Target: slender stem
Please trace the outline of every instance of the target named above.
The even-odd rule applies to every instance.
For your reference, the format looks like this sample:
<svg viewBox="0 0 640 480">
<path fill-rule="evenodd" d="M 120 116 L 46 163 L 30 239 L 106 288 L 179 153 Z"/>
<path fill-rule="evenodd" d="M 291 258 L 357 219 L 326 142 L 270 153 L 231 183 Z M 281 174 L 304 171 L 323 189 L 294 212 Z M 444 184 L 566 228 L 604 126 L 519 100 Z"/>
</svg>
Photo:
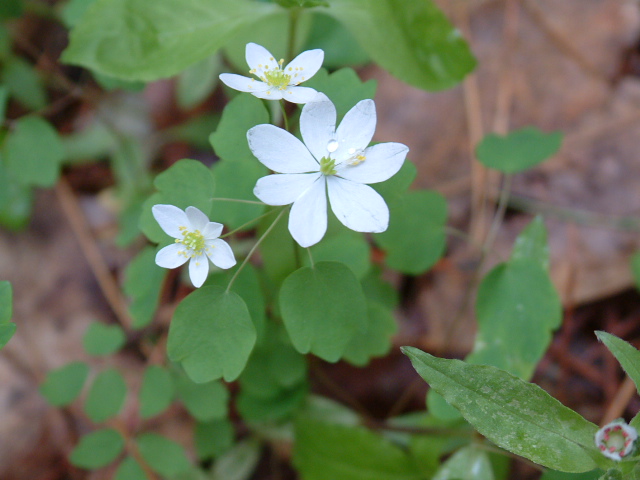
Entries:
<svg viewBox="0 0 640 480">
<path fill-rule="evenodd" d="M 230 236 L 238 231 L 239 231 L 246 227 L 254 222 L 259 220 L 274 213 L 277 210 L 271 210 L 249 221 L 237 228 L 225 234 L 220 236 L 219 238 L 224 238 Z"/>
<path fill-rule="evenodd" d="M 297 7 L 289 8 L 289 27 L 288 48 L 287 53 L 288 57 L 288 61 L 290 61 L 294 58 L 296 38 L 297 34 L 298 21 L 300 16 L 301 8 Z"/>
<path fill-rule="evenodd" d="M 512 176 L 509 174 L 505 174 L 498 202 L 498 206 L 492 223 L 484 244 L 484 250 L 485 252 L 491 249 L 499 228 L 501 226 L 508 203 L 511 187 Z"/>
<path fill-rule="evenodd" d="M 307 250 L 310 262 L 311 267 L 314 268 L 315 265 L 310 248 L 308 247 L 307 246 Z"/>
<path fill-rule="evenodd" d="M 218 201 L 225 201 L 232 202 L 249 204 L 262 205 L 267 205 L 262 202 L 258 201 L 246 200 L 241 199 L 225 198 L 211 198 L 211 200 Z"/>
<path fill-rule="evenodd" d="M 260 244 L 266 237 L 278 222 L 283 215 L 286 210 L 284 207 L 279 214 L 273 222 L 258 240 L 249 252 L 240 266 L 236 271 L 230 281 L 226 289 L 227 294 L 229 292 L 231 287 L 239 274 L 242 270 Z"/>
<path fill-rule="evenodd" d="M 285 130 L 290 131 L 289 128 L 289 122 L 284 103 L 284 100 L 281 99 L 279 103 L 281 108 L 282 114 L 284 121 Z"/>
</svg>

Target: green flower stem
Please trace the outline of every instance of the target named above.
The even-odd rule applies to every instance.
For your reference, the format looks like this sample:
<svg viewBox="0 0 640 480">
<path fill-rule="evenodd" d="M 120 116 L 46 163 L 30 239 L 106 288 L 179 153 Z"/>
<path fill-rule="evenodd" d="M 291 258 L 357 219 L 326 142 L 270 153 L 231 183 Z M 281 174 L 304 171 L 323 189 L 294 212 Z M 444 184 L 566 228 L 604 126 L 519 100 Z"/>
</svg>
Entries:
<svg viewBox="0 0 640 480">
<path fill-rule="evenodd" d="M 309 258 L 311 267 L 314 268 L 315 266 L 315 265 L 310 248 L 308 246 L 306 249 L 308 253 Z"/>
<path fill-rule="evenodd" d="M 218 197 L 220 198 L 211 198 L 211 200 L 216 201 L 224 201 L 242 203 L 248 204 L 263 205 L 267 205 L 264 203 L 259 201 L 255 201 L 239 199 L 228 198 L 224 198 Z"/>
<path fill-rule="evenodd" d="M 289 122 L 287 113 L 285 108 L 284 101 L 282 99 L 279 101 L 284 121 L 285 130 L 289 132 L 290 132 L 289 127 Z"/>
<path fill-rule="evenodd" d="M 278 210 L 271 210 L 249 221 L 237 228 L 225 234 L 220 236 L 221 239 L 230 236 L 240 230 L 253 223 L 254 222 L 274 213 L 274 212 Z"/>
<path fill-rule="evenodd" d="M 296 39 L 298 26 L 300 15 L 302 9 L 299 7 L 294 7 L 289 9 L 289 25 L 288 46 L 287 53 L 289 62 L 294 58 L 295 48 Z"/>
<path fill-rule="evenodd" d="M 273 222 L 258 240 L 249 252 L 240 266 L 236 271 L 230 281 L 225 291 L 228 293 L 233 284 L 237 277 L 251 257 L 260 244 L 266 237 L 278 222 L 283 215 L 287 208 L 282 208 L 279 214 Z"/>
</svg>

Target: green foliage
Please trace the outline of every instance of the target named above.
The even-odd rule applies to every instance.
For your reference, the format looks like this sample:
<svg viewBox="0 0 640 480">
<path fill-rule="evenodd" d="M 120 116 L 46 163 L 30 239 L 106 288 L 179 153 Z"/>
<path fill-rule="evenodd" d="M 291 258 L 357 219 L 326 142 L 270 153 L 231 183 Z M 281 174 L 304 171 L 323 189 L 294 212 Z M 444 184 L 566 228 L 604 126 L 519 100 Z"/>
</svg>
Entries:
<svg viewBox="0 0 640 480">
<path fill-rule="evenodd" d="M 355 105 L 361 100 L 374 98 L 377 86 L 377 82 L 373 79 L 363 82 L 352 68 L 343 68 L 330 74 L 323 67 L 309 80 L 304 83 L 304 86 L 310 87 L 322 92 L 333 102 L 336 108 L 338 119 L 340 119 Z"/>
<path fill-rule="evenodd" d="M 260 458 L 261 448 L 260 443 L 251 439 L 240 442 L 217 460 L 212 468 L 210 476 L 210 480 L 248 480 L 256 467 Z"/>
<path fill-rule="evenodd" d="M 640 251 L 637 251 L 631 258 L 630 266 L 631 270 L 635 283 L 637 289 L 640 290 Z"/>
<path fill-rule="evenodd" d="M 61 15 L 62 19 L 67 27 L 71 28 L 78 24 L 80 20 L 90 5 L 97 0 L 69 0 L 63 7 L 61 11 Z"/>
<path fill-rule="evenodd" d="M 496 169 L 504 173 L 515 173 L 532 168 L 555 154 L 560 148 L 563 135 L 559 132 L 546 134 L 533 127 L 528 127 L 503 135 L 491 134 L 486 135 L 476 149 L 477 159 L 487 167 Z"/>
<path fill-rule="evenodd" d="M 370 59 L 369 55 L 358 44 L 356 40 L 350 32 L 346 29 L 344 25 L 329 15 L 323 10 L 318 10 L 314 12 L 312 25 L 305 45 L 303 50 L 308 50 L 319 48 L 324 51 L 324 58 L 323 65 L 326 69 L 333 70 L 348 66 L 359 66 L 368 63 Z M 350 48 L 344 48 L 346 44 Z"/>
<path fill-rule="evenodd" d="M 473 446 L 467 446 L 459 450 L 443 463 L 441 467 L 433 477 L 432 480 L 448 480 L 459 479 L 482 480 L 494 480 L 493 470 L 488 455 L 485 451 Z"/>
<path fill-rule="evenodd" d="M 8 90 L 4 85 L 0 84 L 0 124 L 4 123 L 6 119 L 6 111 L 7 105 L 9 98 L 9 94 Z"/>
<path fill-rule="evenodd" d="M 600 470 L 595 470 L 590 472 L 580 473 L 572 473 L 560 472 L 552 470 L 547 470 L 542 476 L 539 480 L 597 480 L 603 472 Z"/>
<path fill-rule="evenodd" d="M 233 425 L 227 418 L 205 422 L 198 422 L 195 427 L 194 440 L 197 455 L 200 460 L 205 460 L 221 456 L 233 446 L 235 434 Z"/>
<path fill-rule="evenodd" d="M 47 400 L 51 405 L 59 407 L 68 405 L 79 395 L 85 382 L 89 372 L 89 368 L 87 364 L 83 362 L 73 362 L 59 368 L 48 372 L 45 380 L 40 387 L 40 392 Z"/>
<path fill-rule="evenodd" d="M 389 202 L 390 216 L 390 223 L 388 229 L 384 232 L 374 235 L 375 242 L 388 253 L 384 261 L 388 266 L 404 273 L 415 275 L 422 273 L 431 268 L 444 252 L 446 243 L 445 226 L 447 215 L 446 201 L 439 193 L 428 191 L 413 191 L 402 194 L 395 199 Z"/>
<path fill-rule="evenodd" d="M 332 261 L 342 263 L 349 267 L 359 280 L 366 275 L 371 267 L 370 256 L 370 246 L 361 234 L 344 229 L 341 229 L 336 235 L 327 235 L 322 242 L 316 244 L 310 248 L 313 260 L 316 262 L 321 261 Z M 300 255 L 305 266 L 310 266 L 310 262 L 309 255 L 305 252 L 301 252 Z"/>
<path fill-rule="evenodd" d="M 160 78 L 175 75 L 191 65 L 212 55 L 239 29 L 274 11 L 277 7 L 273 4 L 252 2 L 247 0 L 165 0 L 160 9 L 154 0 L 97 0 L 87 10 L 71 33 L 69 46 L 61 56 L 65 62 L 83 66 L 97 72 L 128 80 L 151 81 Z"/>
<path fill-rule="evenodd" d="M 116 457 L 124 450 L 125 442 L 121 435 L 116 430 L 110 429 L 103 429 L 91 433 L 81 438 L 79 444 L 75 447 L 70 456 L 71 463 L 76 466 L 87 469 L 97 469 L 106 466 L 116 459 Z"/>
<path fill-rule="evenodd" d="M 297 270 L 284 281 L 279 296 L 280 309 L 285 326 L 295 348 L 302 353 L 312 353 L 327 361 L 334 362 L 343 356 L 351 340 L 364 327 L 367 316 L 365 298 L 358 280 L 349 268 L 339 262 L 317 262 L 314 267 L 304 267 Z"/>
<path fill-rule="evenodd" d="M 126 457 L 121 463 L 115 475 L 114 480 L 148 480 L 148 478 L 144 471 L 140 465 L 135 459 L 131 457 Z"/>
<path fill-rule="evenodd" d="M 222 70 L 222 64 L 219 55 L 213 55 L 198 62 L 188 68 L 180 74 L 176 87 L 176 92 L 178 104 L 183 108 L 187 109 L 194 107 L 206 99 L 214 90 L 218 82 L 218 75 Z"/>
<path fill-rule="evenodd" d="M 593 440 L 597 427 L 550 396 L 536 385 L 527 383 L 508 373 L 491 366 L 471 365 L 458 360 L 439 359 L 412 347 L 403 347 L 403 351 L 411 360 L 414 367 L 423 379 L 461 413 L 480 433 L 499 446 L 547 467 L 562 471 L 579 473 L 589 471 L 595 468 L 594 458 L 602 457 L 597 450 Z"/>
<path fill-rule="evenodd" d="M 48 187 L 53 186 L 58 179 L 60 164 L 64 157 L 64 149 L 56 130 L 46 121 L 39 117 L 23 117 L 16 121 L 14 130 L 6 139 L 3 152 L 3 157 L 6 167 L 20 184 Z"/>
<path fill-rule="evenodd" d="M 409 2 L 401 0 L 330 0 L 330 8 L 325 12 L 333 16 L 345 25 L 372 59 L 395 76 L 413 86 L 427 90 L 439 90 L 451 87 L 461 81 L 474 68 L 476 63 L 467 44 L 458 31 L 454 28 L 435 4 L 429 0 L 416 0 Z"/>
<path fill-rule="evenodd" d="M 99 373 L 95 379 L 87 395 L 84 407 L 87 414 L 94 422 L 98 423 L 103 422 L 119 413 L 124 403 L 127 391 L 126 384 L 120 372 L 112 367 Z"/>
<path fill-rule="evenodd" d="M 11 323 L 12 313 L 12 287 L 10 282 L 6 281 L 0 281 L 0 349 L 2 349 L 15 333 L 16 327 L 15 323 Z"/>
<path fill-rule="evenodd" d="M 167 349 L 171 361 L 180 362 L 191 379 L 198 383 L 205 383 L 222 377 L 227 381 L 235 380 L 242 372 L 256 340 L 256 331 L 245 303 L 238 295 L 216 286 L 204 286 L 186 297 L 176 309 L 170 328 Z"/>
<path fill-rule="evenodd" d="M 24 8 L 22 0 L 4 0 L 0 5 L 0 20 L 4 20 L 13 18 L 17 18 L 21 16 Z"/>
<path fill-rule="evenodd" d="M 397 332 L 397 325 L 392 312 L 379 303 L 375 302 L 371 302 L 368 306 L 367 324 L 360 333 L 353 338 L 349 344 L 344 356 L 345 360 L 357 366 L 363 367 L 369 362 L 372 357 L 376 357 L 383 356 L 388 353 L 391 347 L 391 337 Z"/>
<path fill-rule="evenodd" d="M 191 415 L 197 420 L 202 421 L 207 421 L 224 419 L 227 415 L 229 396 L 229 392 L 222 383 L 218 381 L 214 381 L 206 383 L 195 383 L 185 376 L 178 376 L 176 383 L 176 390 L 178 396 Z"/>
<path fill-rule="evenodd" d="M 142 382 L 139 395 L 140 414 L 143 419 L 149 418 L 164 412 L 170 405 L 173 401 L 175 391 L 174 384 L 171 374 L 163 367 L 156 365 L 151 365 L 146 368 L 142 378 Z"/>
<path fill-rule="evenodd" d="M 296 423 L 296 439 L 293 462 L 305 480 L 418 480 L 422 478 L 413 458 L 386 439 L 364 428 L 326 423 L 301 417 Z"/>
<path fill-rule="evenodd" d="M 538 262 L 540 267 L 546 271 L 549 267 L 549 249 L 547 239 L 547 231 L 542 217 L 538 216 L 525 228 L 517 238 L 514 244 L 511 256 L 511 262 L 516 262 L 521 260 L 527 262 Z"/>
<path fill-rule="evenodd" d="M 611 334 L 601 331 L 596 331 L 597 338 L 604 343 L 609 350 L 615 357 L 621 365 L 624 370 L 634 383 L 638 391 L 640 391 L 640 351 L 625 341 Z"/>
<path fill-rule="evenodd" d="M 2 80 L 12 97 L 25 107 L 31 110 L 42 110 L 47 104 L 47 95 L 41 80 L 34 66 L 18 57 L 11 56 L 3 63 L 2 74 Z"/>
<path fill-rule="evenodd" d="M 121 327 L 117 325 L 106 325 L 100 322 L 94 322 L 89 325 L 83 337 L 83 344 L 85 351 L 91 355 L 98 356 L 102 356 L 109 355 L 118 351 L 124 344 L 126 340 L 125 334 Z"/>
<path fill-rule="evenodd" d="M 194 160 L 182 159 L 156 177 L 154 184 L 158 191 L 149 198 L 144 204 L 140 220 L 140 227 L 143 233 L 152 241 L 156 243 L 166 242 L 169 238 L 162 230 L 152 215 L 151 208 L 157 204 L 170 204 L 185 210 L 188 206 L 194 206 L 207 215 L 210 215 L 214 188 L 214 180 L 210 170 L 200 162 Z"/>
<path fill-rule="evenodd" d="M 182 447 L 173 441 L 163 436 L 152 433 L 145 433 L 137 437 L 136 442 L 141 456 L 153 471 L 163 476 L 170 477 L 186 472 L 191 468 L 191 464 L 187 458 Z"/>
<path fill-rule="evenodd" d="M 130 263 L 125 270 L 125 278 L 123 286 L 124 293 L 131 299 L 128 310 L 133 318 L 132 328 L 142 328 L 148 325 L 152 320 L 158 304 L 161 289 L 165 276 L 165 271 L 155 264 L 156 248 L 147 245 Z"/>
<path fill-rule="evenodd" d="M 3 159 L 0 152 L 0 224 L 12 230 L 19 230 L 26 227 L 30 218 L 34 200 L 34 196 L 31 188 L 20 184 L 3 164 Z"/>
</svg>

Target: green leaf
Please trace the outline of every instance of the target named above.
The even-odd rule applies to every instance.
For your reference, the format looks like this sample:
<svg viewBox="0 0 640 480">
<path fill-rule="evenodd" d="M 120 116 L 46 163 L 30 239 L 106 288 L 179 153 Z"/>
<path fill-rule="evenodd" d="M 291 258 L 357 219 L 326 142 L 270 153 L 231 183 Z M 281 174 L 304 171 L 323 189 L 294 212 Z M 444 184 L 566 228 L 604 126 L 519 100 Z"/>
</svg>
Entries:
<svg viewBox="0 0 640 480">
<path fill-rule="evenodd" d="M 191 415 L 196 419 L 200 421 L 206 421 L 222 419 L 227 416 L 229 397 L 229 392 L 221 382 L 217 381 L 199 384 L 195 383 L 185 376 L 181 376 L 177 378 L 176 386 L 177 394 L 184 405 Z"/>
<path fill-rule="evenodd" d="M 632 275 L 635 281 L 636 289 L 640 290 L 640 250 L 631 257 L 630 267 L 631 266 Z"/>
<path fill-rule="evenodd" d="M 389 203 L 390 215 L 390 222 L 387 231 L 374 235 L 374 239 L 378 245 L 386 251 L 387 255 L 385 261 L 388 266 L 404 273 L 415 275 L 422 273 L 431 268 L 442 255 L 446 244 L 445 225 L 447 217 L 446 201 L 440 194 L 430 191 L 411 191 L 400 195 L 398 199 Z"/>
<path fill-rule="evenodd" d="M 342 230 L 340 233 L 326 238 L 321 242 L 311 247 L 310 248 L 314 262 L 323 261 L 332 261 L 342 263 L 349 267 L 359 280 L 363 278 L 367 273 L 371 267 L 370 256 L 370 246 L 364 238 L 362 234 L 350 231 Z M 306 252 L 302 251 L 300 255 L 305 266 L 310 266 L 310 261 L 309 256 Z"/>
<path fill-rule="evenodd" d="M 403 195 L 413 182 L 417 175 L 417 170 L 414 164 L 409 161 L 405 161 L 399 171 L 389 179 L 383 182 L 372 185 L 375 190 L 382 195 L 387 202 L 392 202 L 401 199 Z"/>
<path fill-rule="evenodd" d="M 125 278 L 123 286 L 124 293 L 132 300 L 129 306 L 129 311 L 133 319 L 133 328 L 142 328 L 148 325 L 152 320 L 158 305 L 160 293 L 165 275 L 165 270 L 155 265 L 156 248 L 147 246 L 131 261 L 125 270 Z"/>
<path fill-rule="evenodd" d="M 389 282 L 381 278 L 382 272 L 380 267 L 376 266 L 361 280 L 364 293 L 370 303 L 378 303 L 390 310 L 393 310 L 400 304 L 399 293 Z"/>
<path fill-rule="evenodd" d="M 599 479 L 603 472 L 600 470 L 594 470 L 590 472 L 580 473 L 570 473 L 562 472 L 551 470 L 547 470 L 540 478 L 540 480 L 595 480 Z"/>
<path fill-rule="evenodd" d="M 7 105 L 9 98 L 9 92 L 6 86 L 0 84 L 0 124 L 4 123 L 6 118 L 6 111 Z"/>
<path fill-rule="evenodd" d="M 266 275 L 275 285 L 280 286 L 283 281 L 297 268 L 296 253 L 297 245 L 289 232 L 287 225 L 287 219 L 288 213 L 285 213 L 262 242 L 259 247 Z M 262 220 L 257 233 L 258 233 L 259 239 L 274 222 L 274 218 L 270 216 Z"/>
<path fill-rule="evenodd" d="M 515 173 L 529 169 L 554 155 L 560 148 L 563 135 L 559 132 L 546 134 L 533 127 L 526 127 L 503 136 L 496 134 L 487 134 L 476 148 L 476 154 L 479 161 L 487 167 L 499 170 L 504 173 Z"/>
<path fill-rule="evenodd" d="M 175 390 L 173 380 L 170 373 L 163 367 L 156 365 L 150 365 L 145 370 L 142 378 L 142 382 L 139 395 L 140 414 L 143 419 L 150 418 L 163 412 L 170 406 L 173 401 Z"/>
<path fill-rule="evenodd" d="M 153 183 L 159 191 L 152 195 L 144 204 L 140 220 L 140 227 L 144 234 L 153 242 L 160 243 L 168 240 L 168 236 L 160 227 L 152 215 L 151 208 L 157 204 L 169 204 L 185 210 L 187 206 L 193 206 L 201 210 L 206 215 L 210 215 L 214 188 L 214 180 L 210 170 L 200 162 L 194 160 L 184 159 L 177 162 L 168 169 L 157 176 Z"/>
<path fill-rule="evenodd" d="M 261 454 L 262 447 L 260 443 L 254 440 L 250 439 L 240 442 L 228 451 L 215 462 L 211 472 L 211 480 L 248 480 L 258 464 Z"/>
<path fill-rule="evenodd" d="M 124 344 L 126 340 L 125 334 L 121 327 L 117 325 L 106 325 L 100 322 L 92 322 L 85 332 L 83 339 L 83 344 L 85 351 L 91 355 L 98 356 L 102 356 L 109 355 L 118 351 Z"/>
<path fill-rule="evenodd" d="M 345 25 L 372 59 L 392 74 L 410 85 L 427 90 L 440 90 L 452 87 L 461 81 L 475 66 L 476 62 L 467 44 L 458 31 L 450 23 L 434 2 L 427 0 L 416 0 L 409 2 L 402 0 L 330 0 L 331 8 L 326 11 Z"/>
<path fill-rule="evenodd" d="M 90 5 L 97 0 L 69 0 L 63 7 L 61 11 L 61 16 L 66 27 L 70 29 L 79 23 L 80 20 Z"/>
<path fill-rule="evenodd" d="M 255 395 L 246 391 L 241 391 L 237 398 L 237 405 L 238 411 L 243 419 L 248 422 L 273 422 L 285 420 L 295 414 L 302 405 L 308 394 L 308 386 L 306 382 L 297 384 L 290 388 L 278 390 L 274 395 L 269 396 Z"/>
<path fill-rule="evenodd" d="M 14 335 L 17 327 L 13 322 L 8 324 L 4 324 L 0 325 L 0 349 L 2 349 Z"/>
<path fill-rule="evenodd" d="M 459 450 L 443 463 L 441 467 L 433 477 L 432 480 L 494 480 L 493 470 L 488 456 L 486 452 L 474 446 L 467 446 Z"/>
<path fill-rule="evenodd" d="M 95 379 L 88 393 L 85 403 L 85 411 L 90 418 L 97 423 L 103 422 L 119 413 L 124 403 L 127 391 L 126 384 L 121 374 L 114 368 L 110 368 L 101 372 Z"/>
<path fill-rule="evenodd" d="M 222 70 L 222 63 L 219 55 L 212 55 L 196 63 L 185 70 L 178 78 L 176 88 L 176 94 L 178 103 L 182 108 L 187 109 L 194 107 L 206 99 L 214 90 L 218 82 L 218 75 Z"/>
<path fill-rule="evenodd" d="M 347 349 L 344 355 L 344 359 L 353 364 L 361 367 L 367 365 L 371 358 L 387 355 L 392 345 L 391 338 L 397 331 L 397 325 L 395 319 L 390 311 L 380 304 L 374 302 L 369 304 L 368 309 L 368 319 L 367 324 L 360 334 L 354 337 L 349 344 Z"/>
<path fill-rule="evenodd" d="M 400 448 L 384 438 L 364 428 L 332 424 L 301 418 L 296 424 L 293 463 L 305 480 L 418 480 L 424 478 L 417 469 L 413 459 Z"/>
<path fill-rule="evenodd" d="M 227 381 L 235 380 L 243 370 L 256 340 L 256 332 L 245 303 L 238 295 L 216 286 L 204 286 L 186 297 L 176 309 L 170 328 L 167 348 L 169 357 L 175 362 L 180 362 L 191 379 L 198 383 L 205 383 L 222 377 Z"/>
<path fill-rule="evenodd" d="M 58 179 L 60 167 L 60 163 L 64 157 L 64 149 L 56 130 L 46 121 L 39 117 L 23 117 L 16 121 L 15 128 L 6 140 L 4 147 L 4 156 L 5 166 L 19 182 L 25 185 L 33 185 L 45 187 L 53 186 Z"/>
<path fill-rule="evenodd" d="M 377 82 L 373 79 L 363 82 L 352 68 L 344 68 L 330 74 L 323 68 L 318 71 L 312 78 L 304 83 L 305 87 L 313 88 L 327 95 L 334 104 L 336 108 L 338 119 L 340 119 L 353 107 L 360 101 L 366 99 L 374 99 L 377 86 Z"/>
<path fill-rule="evenodd" d="M 279 303 L 284 324 L 295 348 L 302 353 L 312 353 L 327 361 L 334 362 L 342 357 L 352 339 L 363 327 L 366 321 L 366 305 L 361 286 L 352 271 L 343 264 L 335 262 L 317 262 L 314 267 L 302 267 L 285 279 L 280 292 Z"/>
<path fill-rule="evenodd" d="M 343 67 L 352 66 L 362 66 L 370 61 L 370 56 L 359 46 L 351 33 L 346 29 L 344 25 L 323 11 L 315 11 L 313 17 L 313 22 L 308 37 L 307 42 L 302 50 L 309 50 L 319 48 L 324 51 L 324 59 L 323 64 L 324 68 L 332 71 Z M 349 45 L 349 48 L 344 48 L 345 45 Z"/>
<path fill-rule="evenodd" d="M 2 156 L 0 151 L 0 224 L 12 230 L 19 230 L 23 229 L 27 226 L 31 216 L 34 200 L 33 190 L 30 187 L 19 184 L 16 180 L 4 166 Z"/>
<path fill-rule="evenodd" d="M 229 161 L 246 160 L 257 162 L 248 146 L 247 131 L 251 128 L 260 124 L 269 123 L 269 114 L 262 101 L 251 95 L 239 95 L 225 106 L 218 128 L 210 136 L 209 140 L 216 154 L 221 158 Z"/>
<path fill-rule="evenodd" d="M 184 450 L 180 445 L 165 437 L 154 433 L 145 433 L 137 437 L 136 442 L 141 456 L 146 461 L 150 468 L 161 475 L 169 477 L 183 473 L 190 469 L 191 465 L 185 454 Z"/>
<path fill-rule="evenodd" d="M 148 480 L 148 478 L 144 471 L 140 465 L 135 459 L 131 457 L 126 457 L 122 462 L 118 468 L 115 475 L 115 480 Z"/>
<path fill-rule="evenodd" d="M 91 433 L 82 437 L 78 445 L 75 447 L 70 456 L 71 463 L 77 467 L 94 470 L 106 466 L 115 460 L 124 448 L 125 442 L 121 435 L 116 430 L 110 429 L 103 429 Z"/>
<path fill-rule="evenodd" d="M 12 284 L 8 281 L 0 281 L 0 324 L 5 324 L 10 322 L 13 314 L 12 303 L 13 294 L 12 293 Z"/>
<path fill-rule="evenodd" d="M 206 422 L 197 422 L 194 433 L 194 442 L 198 458 L 201 461 L 221 456 L 233 446 L 235 435 L 234 426 L 228 418 Z"/>
<path fill-rule="evenodd" d="M 547 467 L 562 471 L 579 473 L 594 469 L 596 465 L 592 457 L 600 455 L 595 446 L 593 439 L 598 427 L 585 419 L 550 396 L 537 385 L 527 383 L 508 373 L 491 366 L 470 365 L 458 360 L 439 359 L 412 347 L 402 347 L 403 351 L 411 360 L 414 367 L 423 379 L 452 405 L 483 435 L 500 447 Z"/>
<path fill-rule="evenodd" d="M 3 67 L 2 74 L 2 80 L 12 97 L 16 99 L 19 103 L 31 110 L 42 110 L 47 104 L 47 97 L 46 92 L 37 71 L 34 66 L 18 57 L 11 56 L 6 62 Z"/>
<path fill-rule="evenodd" d="M 613 335 L 603 331 L 595 331 L 599 340 L 602 341 L 619 362 L 626 373 L 633 381 L 636 386 L 636 388 L 640 393 L 640 352 L 634 347 L 627 342 Z"/>
<path fill-rule="evenodd" d="M 70 363 L 62 367 L 48 372 L 44 382 L 40 386 L 40 392 L 47 400 L 52 405 L 57 407 L 69 405 L 80 393 L 85 382 L 89 372 L 89 366 L 85 363 L 80 361 Z"/>
<path fill-rule="evenodd" d="M 67 63 L 79 65 L 101 73 L 128 80 L 150 81 L 177 74 L 189 66 L 213 54 L 237 31 L 276 9 L 276 5 L 242 0 L 166 0 L 160 5 L 153 0 L 97 0 L 87 10 L 76 27 L 71 31 L 69 47 L 63 52 L 62 60 Z"/>
<path fill-rule="evenodd" d="M 22 0 L 3 0 L 0 4 L 0 20 L 5 20 L 15 18 L 19 18 L 23 13 L 24 8 Z"/>
<path fill-rule="evenodd" d="M 546 271 L 549 267 L 549 249 L 547 241 L 547 232 L 542 217 L 538 216 L 524 229 L 516 239 L 510 259 L 511 262 L 516 262 L 521 260 L 528 261 L 537 261 L 541 267 Z"/>
</svg>

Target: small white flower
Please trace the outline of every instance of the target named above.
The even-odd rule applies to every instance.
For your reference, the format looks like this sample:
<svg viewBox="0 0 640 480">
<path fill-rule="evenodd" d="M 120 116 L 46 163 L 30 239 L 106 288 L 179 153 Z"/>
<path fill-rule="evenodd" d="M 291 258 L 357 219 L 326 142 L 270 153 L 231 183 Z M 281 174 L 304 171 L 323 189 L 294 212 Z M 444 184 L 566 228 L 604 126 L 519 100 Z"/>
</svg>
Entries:
<svg viewBox="0 0 640 480">
<path fill-rule="evenodd" d="M 207 278 L 209 268 L 208 258 L 215 265 L 223 269 L 231 268 L 236 262 L 232 249 L 225 241 L 218 238 L 222 232 L 223 225 L 215 222 L 210 222 L 207 216 L 197 208 L 190 206 L 184 211 L 172 205 L 165 205 L 159 204 L 152 207 L 153 216 L 165 233 L 176 239 L 175 243 L 163 248 L 157 253 L 155 261 L 160 267 L 172 269 L 181 266 L 189 259 L 189 274 L 194 287 L 200 287 Z"/>
<path fill-rule="evenodd" d="M 263 47 L 254 43 L 249 43 L 246 47 L 246 61 L 250 68 L 249 73 L 255 75 L 259 80 L 239 75 L 224 73 L 219 76 L 220 80 L 231 88 L 244 92 L 248 92 L 259 98 L 273 100 L 283 99 L 295 103 L 307 103 L 315 97 L 317 91 L 308 87 L 298 87 L 300 83 L 310 79 L 321 67 L 324 57 L 324 52 L 320 49 L 305 51 L 299 55 L 283 68 L 284 59 L 277 62 L 271 53 Z"/>
<path fill-rule="evenodd" d="M 332 209 L 338 219 L 350 229 L 361 232 L 382 232 L 388 228 L 389 210 L 384 200 L 369 184 L 385 181 L 399 171 L 409 150 L 405 145 L 397 143 L 384 143 L 368 147 L 374 133 L 376 122 L 375 103 L 371 100 L 363 100 L 350 110 L 336 129 L 336 111 L 333 104 L 324 94 L 319 94 L 315 101 L 304 105 L 300 119 L 300 129 L 304 143 L 288 132 L 272 125 L 263 124 L 250 129 L 247 134 L 249 145 L 253 153 L 265 166 L 278 173 L 259 179 L 253 193 L 263 202 L 270 205 L 287 205 L 293 203 L 289 218 L 289 229 L 294 239 L 303 247 L 314 245 L 322 239 L 327 229 L 327 194 Z"/>
<path fill-rule="evenodd" d="M 617 419 L 601 428 L 595 435 L 595 443 L 603 455 L 613 460 L 618 461 L 633 452 L 638 434 L 636 430 L 621 419 Z"/>
</svg>

